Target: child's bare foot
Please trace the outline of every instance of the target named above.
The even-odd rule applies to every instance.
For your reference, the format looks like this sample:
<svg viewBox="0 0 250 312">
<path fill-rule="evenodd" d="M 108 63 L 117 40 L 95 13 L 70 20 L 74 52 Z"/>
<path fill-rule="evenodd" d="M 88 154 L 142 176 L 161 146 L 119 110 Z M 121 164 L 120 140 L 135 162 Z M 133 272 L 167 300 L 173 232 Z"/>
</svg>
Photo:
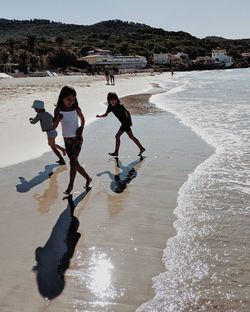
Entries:
<svg viewBox="0 0 250 312">
<path fill-rule="evenodd" d="M 119 154 L 115 152 L 113 153 L 107 153 L 111 156 L 117 157 L 118 155 Z"/>
<path fill-rule="evenodd" d="M 142 153 L 147 149 L 143 148 L 141 149 L 140 150 L 140 154 L 139 152 L 138 156 L 142 156 Z"/>
<path fill-rule="evenodd" d="M 67 189 L 63 192 L 64 194 L 69 195 L 71 192 L 73 188 L 73 186 L 69 185 Z"/>
<path fill-rule="evenodd" d="M 64 160 L 62 159 L 55 162 L 58 163 L 60 165 L 65 165 L 66 164 Z"/>
<path fill-rule="evenodd" d="M 90 190 L 91 189 L 90 184 L 92 182 L 92 178 L 89 177 L 89 179 L 87 179 L 85 186 L 86 191 L 87 190 Z"/>
</svg>

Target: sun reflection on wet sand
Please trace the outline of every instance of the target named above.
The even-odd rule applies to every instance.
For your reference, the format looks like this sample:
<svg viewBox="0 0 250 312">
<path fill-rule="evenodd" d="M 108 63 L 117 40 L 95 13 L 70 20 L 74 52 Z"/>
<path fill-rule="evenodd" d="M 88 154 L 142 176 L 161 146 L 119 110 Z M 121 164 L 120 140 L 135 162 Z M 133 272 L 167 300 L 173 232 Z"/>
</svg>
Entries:
<svg viewBox="0 0 250 312">
<path fill-rule="evenodd" d="M 96 298 L 100 302 L 104 303 L 104 301 L 112 301 L 124 295 L 124 289 L 120 288 L 116 288 L 114 284 L 114 279 L 115 275 L 114 272 L 115 268 L 110 257 L 103 251 L 99 251 L 94 247 L 88 249 L 92 253 L 88 262 L 84 262 L 82 253 L 77 253 L 76 257 L 78 264 L 78 268 L 75 272 L 71 271 L 69 275 L 74 276 L 81 282 L 81 286 L 84 288 L 86 287 Z M 79 285 L 79 281 L 77 284 Z"/>
<path fill-rule="evenodd" d="M 111 284 L 111 280 L 112 274 L 114 267 L 110 259 L 111 258 L 108 258 L 106 254 L 102 253 L 98 253 L 96 254 L 94 253 L 91 258 L 89 272 L 88 271 L 89 279 L 87 282 L 87 287 L 97 296 L 101 298 L 111 297 L 115 297 L 116 293 Z"/>
</svg>

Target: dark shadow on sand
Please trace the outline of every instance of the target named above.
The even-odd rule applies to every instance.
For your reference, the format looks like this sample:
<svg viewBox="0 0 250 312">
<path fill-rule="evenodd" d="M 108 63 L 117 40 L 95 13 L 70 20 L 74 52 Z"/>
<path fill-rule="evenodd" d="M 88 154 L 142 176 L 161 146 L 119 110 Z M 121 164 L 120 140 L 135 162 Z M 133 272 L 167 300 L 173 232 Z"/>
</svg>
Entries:
<svg viewBox="0 0 250 312">
<path fill-rule="evenodd" d="M 20 184 L 17 184 L 16 187 L 17 192 L 23 193 L 27 192 L 34 187 L 42 183 L 48 179 L 49 179 L 53 172 L 52 170 L 59 166 L 56 164 L 52 164 L 50 165 L 46 165 L 44 171 L 38 173 L 38 175 L 33 178 L 29 181 L 28 181 L 23 177 L 18 177 L 20 181 Z"/>
<path fill-rule="evenodd" d="M 64 275 L 70 264 L 70 260 L 74 253 L 76 245 L 81 235 L 77 231 L 79 227 L 79 221 L 73 214 L 76 207 L 84 198 L 88 192 L 86 191 L 81 194 L 73 201 L 72 194 L 64 198 L 69 201 L 66 209 L 62 213 L 58 219 L 47 242 L 44 247 L 38 247 L 35 252 L 35 256 L 37 264 L 33 269 L 36 274 L 37 283 L 40 294 L 45 298 L 51 300 L 55 298 L 61 294 L 65 286 L 65 279 Z"/>
<path fill-rule="evenodd" d="M 127 186 L 132 180 L 136 178 L 137 174 L 137 172 L 142 164 L 144 162 L 145 158 L 141 156 L 139 160 L 136 160 L 132 162 L 128 165 L 127 166 L 123 166 L 119 158 L 118 157 L 114 158 L 115 162 L 116 162 L 115 173 L 113 173 L 109 171 L 105 171 L 97 174 L 97 176 L 102 176 L 100 175 L 106 174 L 110 177 L 111 181 L 110 187 L 113 192 L 117 193 L 121 193 L 125 190 Z M 119 172 L 121 168 L 122 172 Z"/>
</svg>

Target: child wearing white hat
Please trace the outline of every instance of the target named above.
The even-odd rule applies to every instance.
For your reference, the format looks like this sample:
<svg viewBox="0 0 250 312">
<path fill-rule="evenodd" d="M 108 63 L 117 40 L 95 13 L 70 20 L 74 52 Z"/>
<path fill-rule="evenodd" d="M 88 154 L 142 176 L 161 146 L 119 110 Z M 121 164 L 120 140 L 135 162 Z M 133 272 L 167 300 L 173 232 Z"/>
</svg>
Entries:
<svg viewBox="0 0 250 312">
<path fill-rule="evenodd" d="M 65 157 L 66 153 L 66 152 L 64 148 L 59 145 L 55 143 L 55 139 L 57 136 L 57 132 L 53 127 L 53 117 L 50 113 L 46 112 L 44 105 L 44 102 L 40 100 L 35 100 L 33 103 L 32 108 L 36 111 L 37 115 L 36 114 L 35 118 L 30 118 L 29 120 L 31 124 L 36 124 L 39 120 L 41 127 L 42 131 L 47 133 L 48 140 L 48 144 L 56 155 L 58 156 L 59 160 L 55 161 L 61 165 L 64 165 L 65 163 L 64 159 L 59 151 L 60 150 L 63 154 Z"/>
</svg>

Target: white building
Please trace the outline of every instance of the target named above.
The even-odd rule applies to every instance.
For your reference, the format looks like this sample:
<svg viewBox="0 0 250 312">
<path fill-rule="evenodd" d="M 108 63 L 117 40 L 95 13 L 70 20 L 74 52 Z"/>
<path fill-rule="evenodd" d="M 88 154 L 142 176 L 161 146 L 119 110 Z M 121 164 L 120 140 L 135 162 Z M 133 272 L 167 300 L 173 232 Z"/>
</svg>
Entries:
<svg viewBox="0 0 250 312">
<path fill-rule="evenodd" d="M 189 55 L 183 52 L 179 52 L 173 56 L 177 59 L 182 59 L 184 61 L 188 61 L 189 59 Z"/>
<path fill-rule="evenodd" d="M 111 51 L 109 50 L 98 49 L 94 49 L 92 50 L 87 53 L 89 55 L 87 56 L 94 55 L 105 55 L 103 56 L 108 55 L 112 55 Z"/>
<path fill-rule="evenodd" d="M 232 65 L 233 64 L 232 59 L 231 57 L 227 55 L 227 51 L 225 49 L 217 48 L 212 50 L 212 60 L 215 62 L 224 63 L 225 66 L 228 67 Z"/>
<path fill-rule="evenodd" d="M 180 63 L 185 66 L 188 67 L 189 63 L 189 55 L 185 53 L 181 52 L 176 53 L 178 54 L 172 55 L 171 56 L 171 63 L 175 63 L 176 62 Z"/>
<path fill-rule="evenodd" d="M 91 65 L 97 65 L 104 66 L 115 65 L 119 67 L 121 69 L 138 69 L 145 68 L 147 64 L 147 61 L 145 57 L 137 55 L 133 56 L 112 55 L 111 51 L 107 50 L 95 49 L 96 50 L 89 51 L 87 56 L 85 57 L 80 58 L 80 60 L 82 60 L 86 61 Z"/>
<path fill-rule="evenodd" d="M 166 64 L 170 64 L 170 55 L 167 53 L 161 53 L 159 54 L 155 53 L 154 52 L 153 57 L 154 64 L 159 64 L 163 65 Z"/>
<path fill-rule="evenodd" d="M 240 56 L 245 57 L 250 57 L 250 52 L 245 52 L 240 54 L 242 55 Z"/>
</svg>

